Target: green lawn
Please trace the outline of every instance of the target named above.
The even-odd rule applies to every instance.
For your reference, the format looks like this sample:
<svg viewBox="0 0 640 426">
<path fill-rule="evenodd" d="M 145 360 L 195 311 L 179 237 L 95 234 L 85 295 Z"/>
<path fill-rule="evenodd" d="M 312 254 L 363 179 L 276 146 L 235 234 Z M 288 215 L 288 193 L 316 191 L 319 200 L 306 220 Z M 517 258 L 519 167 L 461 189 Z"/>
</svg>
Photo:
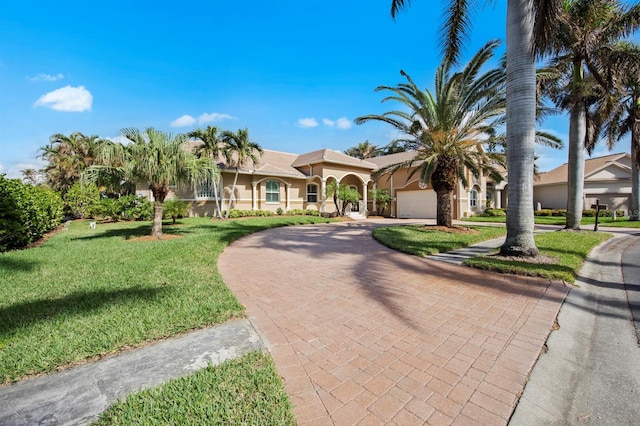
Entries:
<svg viewBox="0 0 640 426">
<path fill-rule="evenodd" d="M 599 226 L 610 227 L 617 227 L 640 228 L 640 221 L 629 221 L 629 217 L 617 218 L 614 222 L 611 217 L 598 217 Z M 547 225 L 555 225 L 564 226 L 567 220 L 563 217 L 539 216 L 535 216 L 534 220 L 536 224 Z M 462 218 L 461 220 L 471 222 L 505 223 L 507 217 L 503 216 L 491 217 L 474 216 L 466 218 Z M 580 225 L 586 229 L 593 229 L 595 222 L 595 217 L 583 217 Z"/>
<path fill-rule="evenodd" d="M 183 219 L 178 226 L 165 226 L 165 233 L 181 237 L 159 241 L 135 241 L 136 237 L 147 235 L 150 231 L 150 223 L 134 222 L 98 225 L 98 229 L 90 230 L 87 222 L 73 222 L 67 231 L 60 231 L 40 247 L 0 254 L 0 383 L 6 384 L 20 379 L 28 375 L 52 371 L 69 364 L 80 362 L 168 336 L 219 323 L 244 315 L 243 308 L 222 281 L 216 266 L 218 255 L 230 242 L 242 236 L 268 228 L 284 225 L 327 222 L 324 218 L 306 216 L 217 221 L 204 218 Z"/>
<path fill-rule="evenodd" d="M 478 232 L 474 233 L 452 233 L 439 231 L 435 230 L 431 227 L 426 227 L 422 225 L 405 225 L 376 228 L 373 232 L 373 237 L 384 245 L 406 253 L 423 256 L 450 251 L 490 239 L 506 235 L 506 230 L 502 227 L 478 226 L 470 226 L 464 227 Z"/>
<path fill-rule="evenodd" d="M 467 260 L 465 264 L 478 268 L 522 275 L 539 276 L 551 279 L 559 279 L 570 283 L 574 282 L 583 263 L 590 251 L 596 246 L 610 238 L 610 234 L 598 232 L 586 231 L 577 232 L 569 231 L 546 232 L 534 236 L 536 244 L 541 254 L 559 259 L 557 264 L 538 264 L 521 261 L 511 261 L 495 259 L 490 256 L 482 256 Z"/>
<path fill-rule="evenodd" d="M 102 414 L 99 421 L 94 423 L 100 426 L 115 425 L 154 425 L 159 424 L 182 425 L 224 424 L 235 425 L 295 425 L 291 405 L 271 358 L 263 353 L 254 352 L 237 359 L 230 360 L 216 367 L 208 367 L 184 378 L 169 381 L 156 388 L 129 395 L 125 400 L 115 404 Z"/>
<path fill-rule="evenodd" d="M 612 236 L 606 233 L 588 231 L 576 232 L 559 232 L 543 233 L 535 236 L 536 244 L 541 253 L 559 259 L 557 264 L 540 264 L 521 261 L 495 259 L 490 256 L 482 256 L 467 260 L 465 264 L 478 268 L 516 274 L 545 277 L 551 279 L 558 279 L 573 283 L 588 253 L 595 247 Z M 423 226 L 409 225 L 407 226 L 394 226 L 374 229 L 374 237 L 380 242 L 392 248 L 414 255 L 423 256 L 449 251 L 501 236 L 506 233 L 503 227 L 487 227 L 469 226 L 469 228 L 479 230 L 478 234 L 465 234 L 451 233 L 434 230 Z"/>
</svg>

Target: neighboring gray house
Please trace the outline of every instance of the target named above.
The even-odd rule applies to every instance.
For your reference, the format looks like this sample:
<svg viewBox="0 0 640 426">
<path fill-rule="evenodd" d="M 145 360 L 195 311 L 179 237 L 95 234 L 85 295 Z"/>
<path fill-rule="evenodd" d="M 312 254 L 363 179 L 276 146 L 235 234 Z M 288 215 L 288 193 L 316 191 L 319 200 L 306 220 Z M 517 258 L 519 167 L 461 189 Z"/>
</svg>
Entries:
<svg viewBox="0 0 640 426">
<path fill-rule="evenodd" d="M 600 204 L 607 204 L 609 209 L 623 210 L 628 215 L 631 193 L 631 156 L 626 153 L 619 153 L 596 158 L 586 159 L 585 164 L 584 189 L 584 208 L 589 209 L 599 198 Z M 567 209 L 567 189 L 568 167 L 566 163 L 557 168 L 545 173 L 540 174 L 538 178 L 534 179 L 534 204 L 548 209 Z"/>
</svg>

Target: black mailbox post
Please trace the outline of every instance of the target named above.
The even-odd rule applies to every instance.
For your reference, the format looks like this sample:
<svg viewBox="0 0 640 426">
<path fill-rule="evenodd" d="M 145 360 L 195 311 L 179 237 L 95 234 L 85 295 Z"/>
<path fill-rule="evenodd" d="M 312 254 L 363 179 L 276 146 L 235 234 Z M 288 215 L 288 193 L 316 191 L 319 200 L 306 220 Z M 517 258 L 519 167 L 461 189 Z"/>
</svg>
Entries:
<svg viewBox="0 0 640 426">
<path fill-rule="evenodd" d="M 599 199 L 596 199 L 596 204 L 591 204 L 591 209 L 595 209 L 596 211 L 595 222 L 594 231 L 598 231 L 598 222 L 599 214 L 600 210 L 607 210 L 608 207 L 607 204 L 601 204 L 599 203 Z"/>
</svg>

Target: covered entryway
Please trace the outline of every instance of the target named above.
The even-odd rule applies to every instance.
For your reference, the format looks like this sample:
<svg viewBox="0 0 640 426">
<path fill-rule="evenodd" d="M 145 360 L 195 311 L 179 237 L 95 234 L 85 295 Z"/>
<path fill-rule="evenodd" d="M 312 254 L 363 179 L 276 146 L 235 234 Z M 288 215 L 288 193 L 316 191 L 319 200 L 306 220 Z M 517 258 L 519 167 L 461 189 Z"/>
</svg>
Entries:
<svg viewBox="0 0 640 426">
<path fill-rule="evenodd" d="M 397 202 L 397 218 L 412 218 L 416 219 L 429 218 L 436 218 L 437 214 L 437 197 L 435 191 L 431 190 L 416 190 L 412 191 L 402 191 L 396 192 Z"/>
</svg>

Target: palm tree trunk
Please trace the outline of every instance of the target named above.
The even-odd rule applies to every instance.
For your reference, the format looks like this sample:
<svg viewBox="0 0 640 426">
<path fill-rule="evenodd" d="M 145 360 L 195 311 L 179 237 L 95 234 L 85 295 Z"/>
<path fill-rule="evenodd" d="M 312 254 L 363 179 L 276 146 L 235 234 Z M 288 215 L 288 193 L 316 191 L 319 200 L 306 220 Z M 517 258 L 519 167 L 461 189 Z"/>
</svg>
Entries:
<svg viewBox="0 0 640 426">
<path fill-rule="evenodd" d="M 631 177 L 632 181 L 631 186 L 632 187 L 629 211 L 630 220 L 635 221 L 640 220 L 640 136 L 640 98 L 638 98 L 633 100 L 633 118 L 634 120 L 631 135 L 631 166 L 632 172 Z"/>
<path fill-rule="evenodd" d="M 581 94 L 577 94 L 574 98 L 570 116 L 569 142 L 568 165 L 568 190 L 566 224 L 565 229 L 579 230 L 582 217 L 584 185 L 585 149 L 584 144 L 586 132 L 586 108 Z M 582 70 L 581 61 L 574 64 L 574 78 L 573 83 L 574 87 L 579 87 L 582 81 Z M 579 89 L 574 91 L 580 93 Z"/>
<path fill-rule="evenodd" d="M 533 50 L 533 32 L 534 12 L 531 0 L 508 0 L 507 7 L 506 37 L 507 41 L 507 75 L 506 90 L 507 99 L 506 108 L 507 142 L 508 202 L 506 225 L 507 231 L 505 242 L 501 248 L 501 255 L 535 256 L 539 253 L 533 237 L 534 220 L 533 199 L 533 173 L 535 134 L 536 94 L 536 80 Z"/>
<path fill-rule="evenodd" d="M 154 213 L 152 229 L 150 236 L 158 238 L 156 239 L 161 239 L 162 235 L 163 203 L 168 193 L 168 188 L 164 186 L 155 186 L 151 187 L 154 198 Z"/>
<path fill-rule="evenodd" d="M 451 200 L 452 190 L 440 189 L 436 191 L 437 199 L 437 218 L 436 216 L 437 225 L 439 226 L 452 227 L 452 217 Z"/>
<path fill-rule="evenodd" d="M 222 219 L 221 206 L 219 196 L 217 183 L 216 179 L 213 179 L 212 183 L 214 191 L 215 197 L 215 205 L 216 211 L 215 215 L 219 218 Z"/>
<path fill-rule="evenodd" d="M 232 200 L 234 196 L 235 192 L 235 189 L 239 173 L 239 167 L 236 167 L 236 171 L 233 182 L 230 195 L 229 196 L 229 202 L 227 210 L 225 217 L 227 220 L 229 217 L 230 212 L 232 205 Z"/>
</svg>

